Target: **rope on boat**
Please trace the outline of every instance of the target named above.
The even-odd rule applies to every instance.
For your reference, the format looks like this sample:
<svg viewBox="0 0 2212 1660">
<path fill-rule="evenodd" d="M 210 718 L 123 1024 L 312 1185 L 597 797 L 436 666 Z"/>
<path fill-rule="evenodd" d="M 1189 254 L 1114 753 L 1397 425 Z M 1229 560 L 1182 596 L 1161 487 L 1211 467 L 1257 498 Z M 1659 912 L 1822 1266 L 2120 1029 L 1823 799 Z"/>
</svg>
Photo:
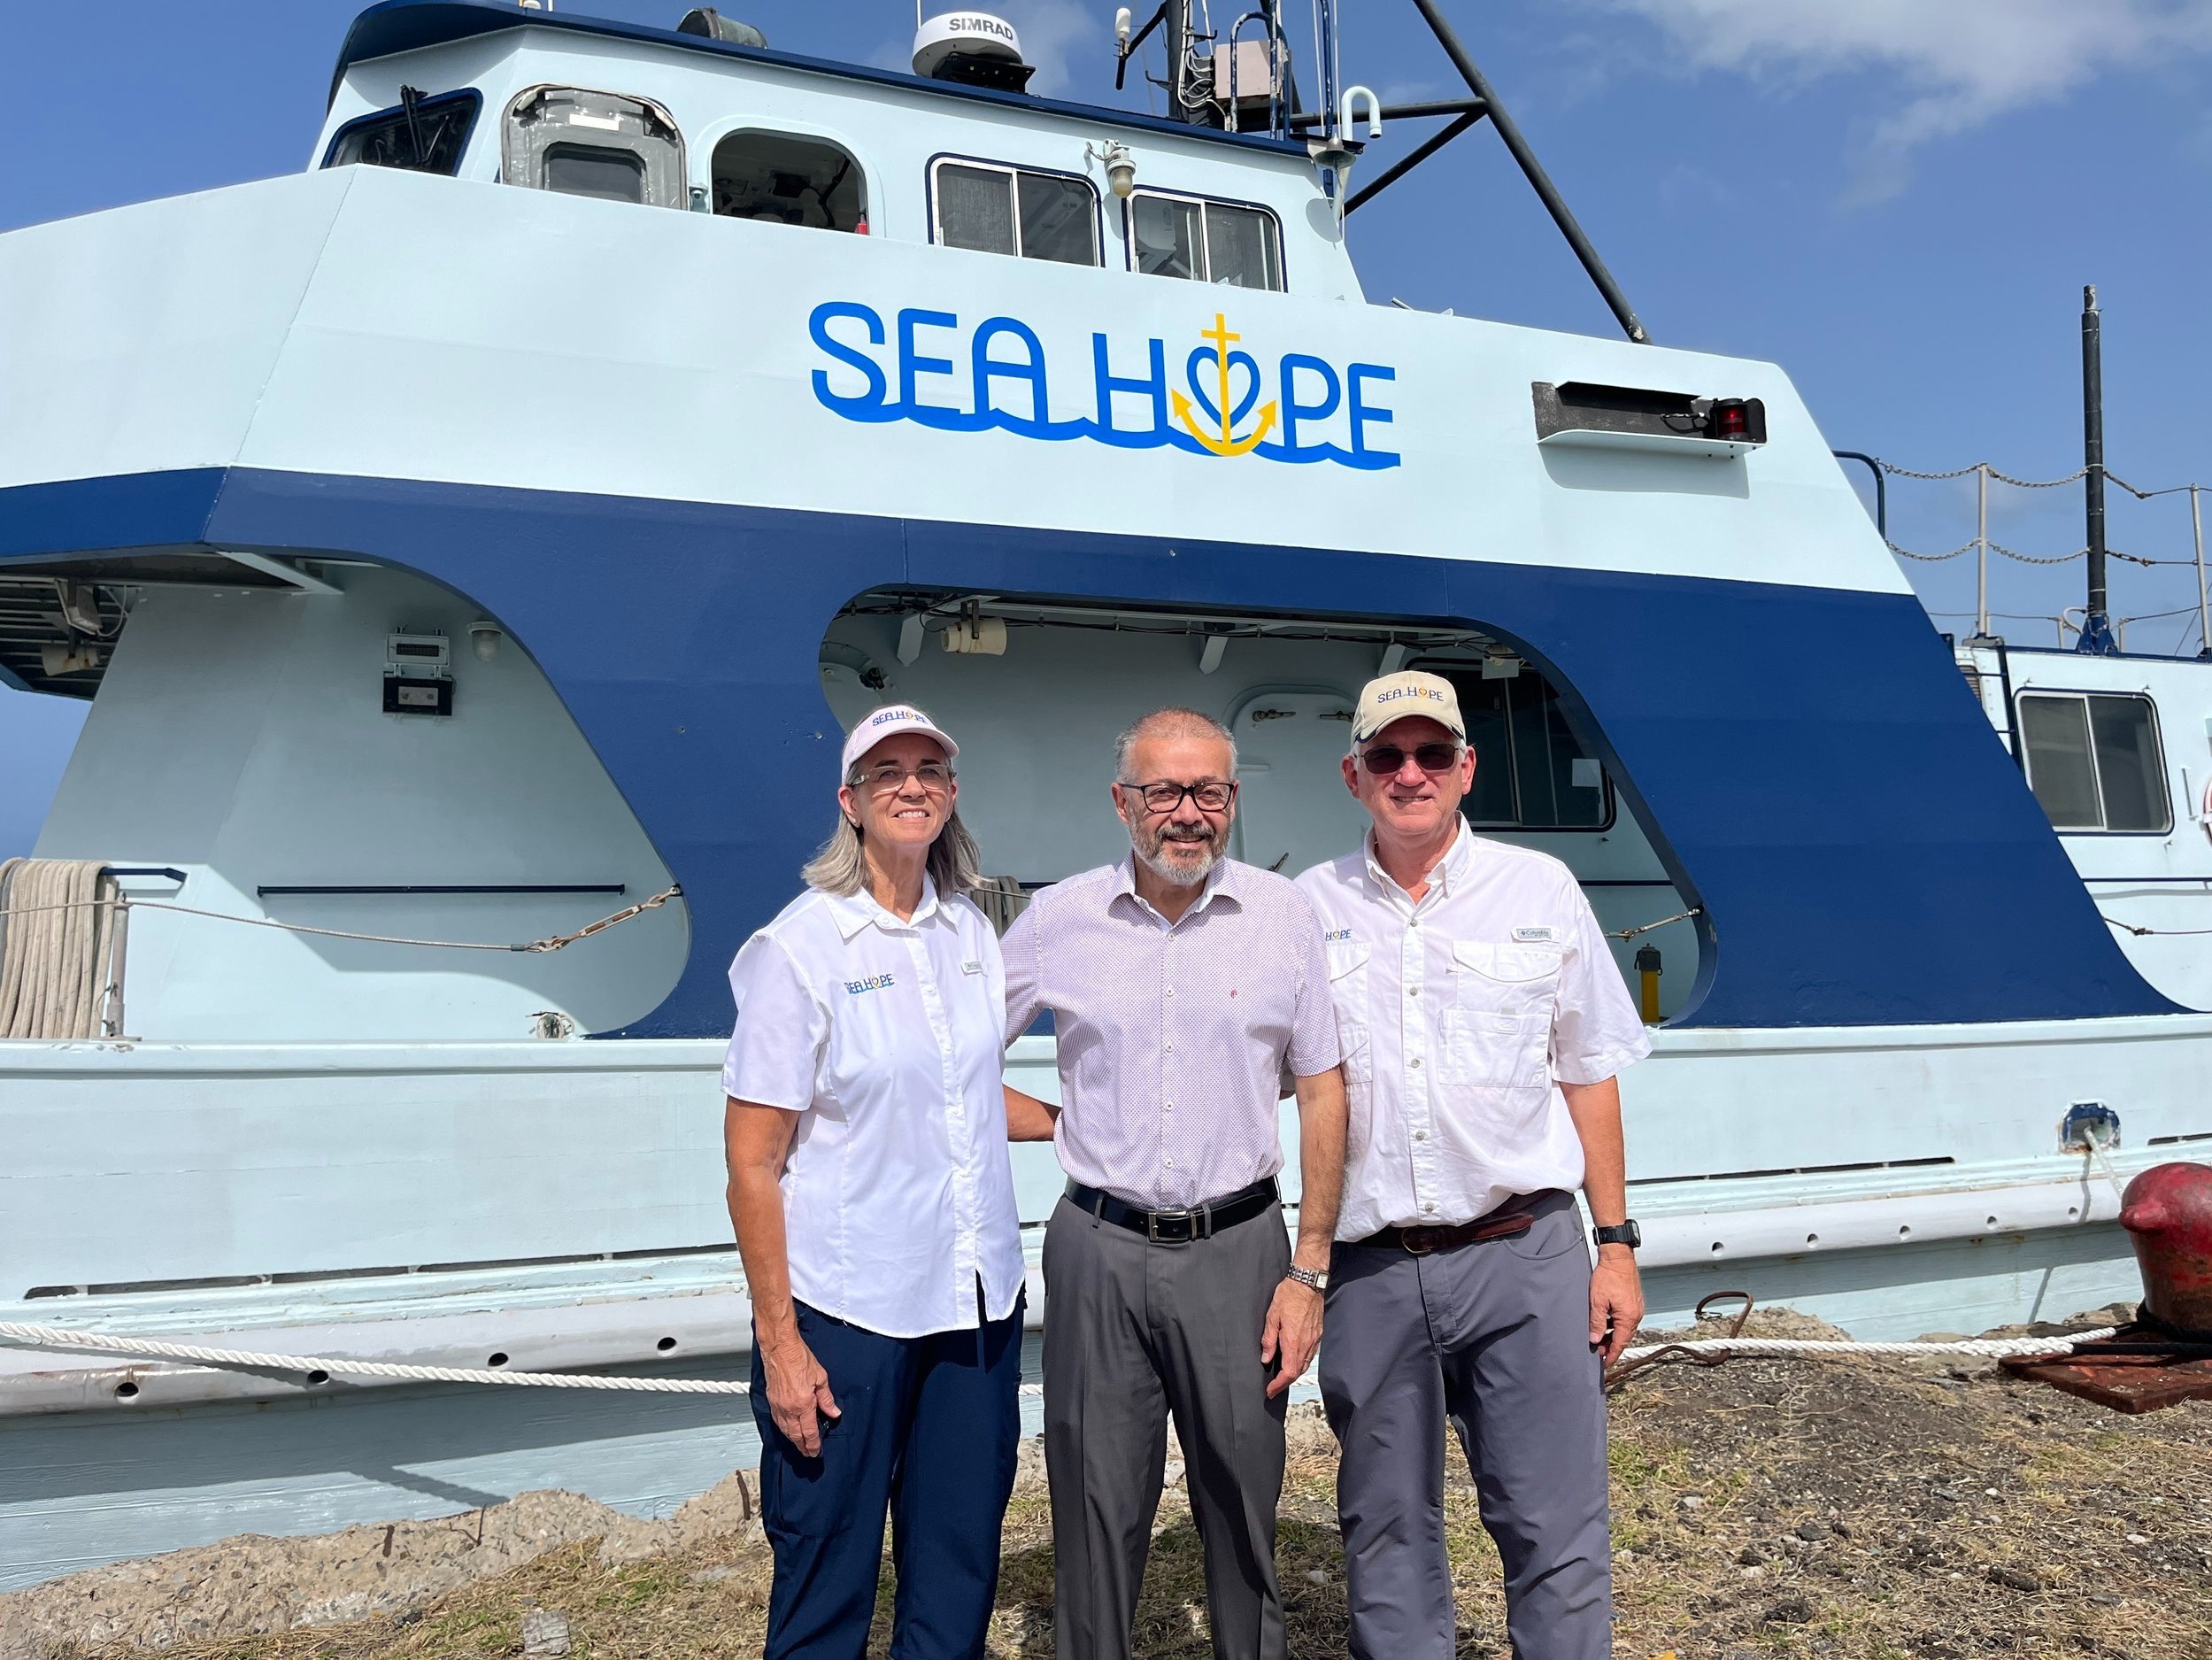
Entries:
<svg viewBox="0 0 2212 1660">
<path fill-rule="evenodd" d="M 242 1351 L 148 1338 L 114 1336 L 23 1323 L 0 1322 L 0 1338 L 30 1347 L 89 1351 L 134 1357 L 176 1360 L 255 1370 L 299 1373 L 315 1384 L 336 1375 L 412 1381 L 688 1394 L 750 1394 L 749 1382 L 732 1380 L 613 1377 L 596 1374 L 512 1371 L 492 1368 L 443 1367 Z M 2069 1352 L 2076 1344 L 2112 1336 L 2118 1328 L 2104 1327 L 2063 1336 L 2001 1340 L 1957 1340 L 1937 1342 L 1874 1342 L 1729 1337 L 1632 1347 L 1620 1356 L 1619 1368 L 1670 1351 L 1712 1356 L 1816 1357 L 1820 1356 L 1909 1357 L 1962 1355 L 1993 1360 L 2008 1356 Z M 1042 1394 L 1041 1386 L 1023 1384 L 1022 1394 Z"/>
<path fill-rule="evenodd" d="M 111 1031 L 121 964 L 125 913 L 117 908 L 118 884 L 99 861 L 15 858 L 0 861 L 0 1038 L 68 1039 L 97 1038 Z"/>
<path fill-rule="evenodd" d="M 634 905 L 589 923 L 574 931 L 525 943 L 504 944 L 427 939 L 341 930 L 212 911 L 165 901 L 121 897 L 12 908 L 10 916 L 108 907 L 119 915 L 135 910 L 162 911 L 325 938 L 401 946 L 515 954 L 543 954 L 559 950 L 682 897 L 681 884 L 674 884 Z"/>
<path fill-rule="evenodd" d="M 0 1322 L 0 1337 L 29 1347 L 83 1350 L 134 1357 L 177 1360 L 261 1371 L 301 1373 L 312 1383 L 326 1382 L 333 1376 L 380 1378 L 395 1380 L 686 1394 L 750 1394 L 748 1381 L 614 1377 L 596 1374 L 513 1371 L 493 1368 L 444 1367 L 243 1351 L 148 1338 L 127 1338 L 15 1322 Z M 1022 1394 L 1041 1394 L 1040 1386 L 1022 1385 Z"/>
</svg>

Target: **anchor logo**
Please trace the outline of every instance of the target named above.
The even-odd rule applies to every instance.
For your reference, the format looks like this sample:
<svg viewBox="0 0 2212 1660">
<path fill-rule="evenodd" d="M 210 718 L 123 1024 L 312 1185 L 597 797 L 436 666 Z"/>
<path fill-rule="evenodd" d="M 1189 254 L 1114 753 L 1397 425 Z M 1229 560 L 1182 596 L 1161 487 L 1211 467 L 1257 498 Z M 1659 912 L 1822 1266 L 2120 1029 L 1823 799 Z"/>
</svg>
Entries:
<svg viewBox="0 0 2212 1660">
<path fill-rule="evenodd" d="M 1186 370 L 1197 400 L 1178 390 L 1171 392 L 1175 414 L 1191 436 L 1207 451 L 1225 458 L 1248 453 L 1263 442 L 1275 425 L 1278 402 L 1271 399 L 1259 409 L 1257 423 L 1246 436 L 1237 437 L 1233 428 L 1257 399 L 1261 383 L 1257 362 L 1247 353 L 1229 351 L 1229 344 L 1241 339 L 1241 335 L 1227 330 L 1224 313 L 1217 313 L 1214 328 L 1199 335 L 1214 347 L 1210 354 L 1202 348 L 1192 352 Z M 1231 405 L 1231 365 L 1244 367 L 1251 375 L 1250 389 L 1241 405 Z M 1198 382 L 1200 367 L 1210 355 L 1216 371 L 1217 400 L 1209 405 Z M 1218 416 L 1219 434 L 1201 429 L 1197 416 L 1201 406 L 1209 418 Z"/>
</svg>

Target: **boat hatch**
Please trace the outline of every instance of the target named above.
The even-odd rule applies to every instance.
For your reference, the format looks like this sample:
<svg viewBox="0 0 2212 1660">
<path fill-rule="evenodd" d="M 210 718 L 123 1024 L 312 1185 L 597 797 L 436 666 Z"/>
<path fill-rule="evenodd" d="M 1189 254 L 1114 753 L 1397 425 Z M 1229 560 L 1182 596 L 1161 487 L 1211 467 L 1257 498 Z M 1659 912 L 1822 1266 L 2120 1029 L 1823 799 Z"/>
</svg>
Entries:
<svg viewBox="0 0 2212 1660">
<path fill-rule="evenodd" d="M 673 119 L 659 105 L 645 99 L 566 87 L 539 86 L 527 89 L 511 103 L 503 133 L 503 169 L 506 181 L 555 192 L 661 207 L 682 207 L 688 204 L 683 142 Z"/>
</svg>

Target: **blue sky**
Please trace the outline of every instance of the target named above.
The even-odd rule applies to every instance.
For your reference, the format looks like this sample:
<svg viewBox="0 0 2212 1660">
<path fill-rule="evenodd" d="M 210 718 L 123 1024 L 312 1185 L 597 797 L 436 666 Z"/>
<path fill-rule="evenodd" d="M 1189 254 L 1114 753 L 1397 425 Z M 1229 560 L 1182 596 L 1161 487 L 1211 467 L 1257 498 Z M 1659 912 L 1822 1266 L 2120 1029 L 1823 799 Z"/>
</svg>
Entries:
<svg viewBox="0 0 2212 1660">
<path fill-rule="evenodd" d="M 2023 478 L 2058 477 L 2080 461 L 2077 313 L 2082 283 L 2099 284 L 2105 313 L 2108 459 L 2117 475 L 2151 488 L 2212 478 L 2212 343 L 2203 301 L 2212 262 L 2212 0 L 1444 0 L 1470 50 L 1522 124 L 1658 341 L 1780 361 L 1793 375 L 1831 443 L 1931 471 L 1986 459 Z M 97 7 L 22 0 L 11 10 L 0 85 L 12 115 L 12 162 L 0 183 L 0 229 L 292 170 L 307 163 L 335 49 L 356 7 L 341 0 L 112 0 Z M 1492 134 L 1479 128 L 1352 220 L 1353 242 L 1370 296 L 1545 327 L 1607 333 L 1612 323 Z M 81 706 L 0 691 L 0 855 L 27 850 L 75 730 Z M 897 0 L 728 0 L 782 48 L 892 65 L 903 61 L 913 14 Z M 1451 97 L 1461 89 L 1407 0 L 1343 0 L 1344 71 L 1391 98 Z M 1111 4 L 1000 0 L 1022 33 L 1043 92 L 1112 102 Z M 2193 574 L 2115 566 L 2113 608 L 2134 624 L 2131 649 L 2195 649 Z M 2027 492 L 1992 492 L 1992 537 L 2031 555 L 2069 553 L 2082 544 L 2079 490 Z M 1915 551 L 1946 552 L 1973 537 L 1972 481 L 1892 485 L 1892 535 Z M 2139 505 L 2115 494 L 2111 543 L 2124 551 L 2180 560 L 2191 551 L 2185 496 Z M 2033 619 L 2080 602 L 2081 567 L 1998 564 L 1994 608 Z M 1934 611 L 1971 609 L 1971 558 L 1908 568 Z M 582 0 L 563 8 L 672 25 L 680 0 Z M 1370 151 L 1368 177 L 1418 138 L 1406 122 Z M 2002 624 L 2021 643 L 2050 643 L 2050 620 Z"/>
</svg>

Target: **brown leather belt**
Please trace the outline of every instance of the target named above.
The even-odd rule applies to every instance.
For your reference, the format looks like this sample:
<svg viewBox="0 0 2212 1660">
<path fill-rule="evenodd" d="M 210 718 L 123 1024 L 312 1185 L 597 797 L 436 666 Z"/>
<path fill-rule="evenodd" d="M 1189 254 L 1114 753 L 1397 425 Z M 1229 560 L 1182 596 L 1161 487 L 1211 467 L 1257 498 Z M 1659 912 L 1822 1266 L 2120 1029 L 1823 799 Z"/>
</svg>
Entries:
<svg viewBox="0 0 2212 1660">
<path fill-rule="evenodd" d="M 1354 1243 L 1364 1247 L 1402 1249 L 1416 1257 L 1524 1233 L 1533 1225 L 1535 1206 L 1552 1196 L 1552 1189 L 1516 1197 L 1493 1211 L 1466 1224 L 1388 1227 Z"/>
</svg>

